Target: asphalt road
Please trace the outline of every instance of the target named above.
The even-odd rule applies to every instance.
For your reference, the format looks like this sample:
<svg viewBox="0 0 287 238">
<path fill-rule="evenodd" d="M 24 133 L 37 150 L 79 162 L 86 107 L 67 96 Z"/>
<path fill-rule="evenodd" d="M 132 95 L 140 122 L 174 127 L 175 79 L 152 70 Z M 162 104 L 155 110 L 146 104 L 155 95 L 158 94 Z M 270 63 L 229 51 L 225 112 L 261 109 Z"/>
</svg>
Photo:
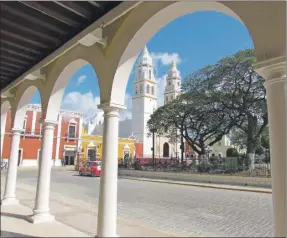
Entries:
<svg viewBox="0 0 287 238">
<path fill-rule="evenodd" d="M 270 194 L 234 191 L 167 184 L 128 180 L 120 178 L 118 182 L 118 216 L 123 218 L 140 222 L 143 221 L 152 227 L 183 235 L 193 232 L 198 232 L 205 236 L 219 236 L 232 237 L 253 236 L 267 237 L 273 236 L 272 217 L 272 202 Z M 78 176 L 75 172 L 62 171 L 52 170 L 51 191 L 53 192 L 60 193 L 64 196 L 90 203 L 98 200 L 99 192 L 99 178 L 85 177 Z M 18 182 L 36 187 L 37 175 L 37 171 L 18 171 Z"/>
</svg>

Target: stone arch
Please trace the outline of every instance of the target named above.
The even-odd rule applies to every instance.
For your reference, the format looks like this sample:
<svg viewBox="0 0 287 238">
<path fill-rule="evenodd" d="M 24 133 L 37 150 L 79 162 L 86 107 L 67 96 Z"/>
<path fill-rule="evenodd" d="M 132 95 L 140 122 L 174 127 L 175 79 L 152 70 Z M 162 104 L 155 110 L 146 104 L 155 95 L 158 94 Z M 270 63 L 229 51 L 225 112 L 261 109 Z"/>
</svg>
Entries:
<svg viewBox="0 0 287 238">
<path fill-rule="evenodd" d="M 2 159 L 3 146 L 5 133 L 6 131 L 6 124 L 7 114 L 9 110 L 10 106 L 11 108 L 11 104 L 9 100 L 10 99 L 1 99 L 1 148 L 0 148 L 1 150 L 0 155 Z"/>
<path fill-rule="evenodd" d="M 11 101 L 10 103 L 9 99 L 2 99 L 1 97 L 1 116 L 4 114 L 6 114 L 11 106 Z"/>
<path fill-rule="evenodd" d="M 30 101 L 32 97 L 36 91 L 39 91 L 41 96 L 41 92 L 39 89 L 36 85 L 31 83 L 32 84 L 27 87 L 21 87 L 21 85 L 18 91 L 17 89 L 15 101 L 13 101 L 11 109 L 11 128 L 13 128 L 22 129 L 28 106 Z"/>
<path fill-rule="evenodd" d="M 62 56 L 46 68 L 47 74 L 47 82 L 44 84 L 47 89 L 45 96 L 45 100 L 43 103 L 43 108 L 44 118 L 53 121 L 57 121 L 57 119 L 65 89 L 71 78 L 81 67 L 88 64 L 92 65 L 94 70 L 98 77 L 100 92 L 101 94 L 101 77 L 99 77 L 98 73 L 96 68 L 103 66 L 104 61 L 101 53 L 98 46 L 86 47 L 79 45 L 73 49 Z"/>
<path fill-rule="evenodd" d="M 193 2 L 187 1 L 185 2 L 146 2 L 142 3 L 129 14 L 124 20 L 120 28 L 113 38 L 106 52 L 106 56 L 110 58 L 113 57 L 118 59 L 117 68 L 113 82 L 111 96 L 111 101 L 120 102 L 124 102 L 124 92 L 133 66 L 140 52 L 151 37 L 163 27 L 175 19 L 184 15 L 199 11 L 217 11 L 229 15 L 242 22 L 238 15 L 223 3 L 215 2 Z"/>
<path fill-rule="evenodd" d="M 170 150 L 169 145 L 166 141 L 163 146 L 163 157 L 169 157 L 170 153 Z"/>
</svg>

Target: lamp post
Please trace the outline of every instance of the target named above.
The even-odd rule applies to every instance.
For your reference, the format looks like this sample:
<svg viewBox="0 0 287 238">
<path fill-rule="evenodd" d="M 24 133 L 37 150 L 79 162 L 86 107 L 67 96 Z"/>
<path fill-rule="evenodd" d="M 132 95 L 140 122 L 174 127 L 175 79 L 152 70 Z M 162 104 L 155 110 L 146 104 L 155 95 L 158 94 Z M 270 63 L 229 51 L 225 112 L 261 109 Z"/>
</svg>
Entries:
<svg viewBox="0 0 287 238">
<path fill-rule="evenodd" d="M 154 149 L 155 147 L 155 134 L 157 131 L 157 129 L 155 128 L 151 128 L 150 131 L 152 134 L 152 149 L 151 147 L 152 152 L 152 156 L 153 166 L 155 169 L 155 155 L 154 157 L 155 153 Z"/>
<path fill-rule="evenodd" d="M 181 131 L 180 129 L 181 133 L 181 137 L 180 140 L 181 138 L 181 143 L 180 147 L 181 151 L 181 163 L 183 163 L 184 152 L 184 148 L 183 135 L 183 124 L 181 124 Z"/>
</svg>

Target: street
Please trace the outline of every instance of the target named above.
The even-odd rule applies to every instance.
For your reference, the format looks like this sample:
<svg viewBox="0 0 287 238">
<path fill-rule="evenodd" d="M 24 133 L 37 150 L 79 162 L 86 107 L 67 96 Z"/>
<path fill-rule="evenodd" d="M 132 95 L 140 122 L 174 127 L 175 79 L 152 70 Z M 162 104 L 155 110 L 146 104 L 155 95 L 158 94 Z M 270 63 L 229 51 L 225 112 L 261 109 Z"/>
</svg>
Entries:
<svg viewBox="0 0 287 238">
<path fill-rule="evenodd" d="M 167 184 L 128 180 L 119 178 L 118 185 L 118 219 L 122 221 L 130 221 L 135 225 L 149 227 L 155 230 L 160 230 L 174 236 L 222 236 L 226 237 L 259 236 L 273 236 L 272 217 L 272 202 L 270 194 L 235 191 Z M 52 170 L 51 193 L 51 210 L 55 215 L 58 220 L 92 235 L 96 232 L 96 224 L 92 224 L 89 217 L 96 216 L 97 210 L 97 204 L 99 193 L 99 178 L 85 177 L 78 176 L 77 172 L 67 171 Z M 35 195 L 37 176 L 37 171 L 30 171 L 18 171 L 17 188 L 17 194 L 18 198 L 22 204 L 33 208 Z M 1 173 L 1 193 L 3 194 L 6 173 Z M 61 204 L 67 204 L 70 200 L 71 205 L 68 210 L 62 211 Z M 82 208 L 86 205 L 86 210 Z M 54 201 L 58 202 L 57 206 Z"/>
</svg>

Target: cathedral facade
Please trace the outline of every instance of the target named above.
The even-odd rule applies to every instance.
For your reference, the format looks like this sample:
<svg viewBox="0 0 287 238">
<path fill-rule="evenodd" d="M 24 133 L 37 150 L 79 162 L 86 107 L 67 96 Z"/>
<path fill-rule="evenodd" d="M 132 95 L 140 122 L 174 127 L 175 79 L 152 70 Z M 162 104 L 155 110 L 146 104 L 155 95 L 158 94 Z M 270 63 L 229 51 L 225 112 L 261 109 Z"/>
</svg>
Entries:
<svg viewBox="0 0 287 238">
<path fill-rule="evenodd" d="M 119 122 L 119 138 L 125 138 L 134 137 L 138 143 L 142 143 L 142 150 L 139 154 L 145 157 L 152 157 L 152 145 L 153 143 L 151 134 L 147 126 L 147 123 L 153 113 L 158 107 L 158 102 L 157 81 L 154 74 L 154 67 L 152 59 L 146 46 L 145 47 L 136 66 L 135 78 L 133 84 L 132 111 L 132 119 L 128 119 Z M 164 103 L 168 103 L 177 97 L 181 92 L 181 81 L 180 74 L 176 67 L 176 64 L 173 62 L 168 73 L 166 80 L 166 85 L 164 93 Z M 158 158 L 166 157 L 167 158 L 175 157 L 180 154 L 180 142 L 171 142 L 168 138 L 155 134 L 155 156 Z M 96 124 L 90 123 L 88 126 L 88 133 L 95 135 L 102 135 L 103 131 L 103 124 Z"/>
</svg>

